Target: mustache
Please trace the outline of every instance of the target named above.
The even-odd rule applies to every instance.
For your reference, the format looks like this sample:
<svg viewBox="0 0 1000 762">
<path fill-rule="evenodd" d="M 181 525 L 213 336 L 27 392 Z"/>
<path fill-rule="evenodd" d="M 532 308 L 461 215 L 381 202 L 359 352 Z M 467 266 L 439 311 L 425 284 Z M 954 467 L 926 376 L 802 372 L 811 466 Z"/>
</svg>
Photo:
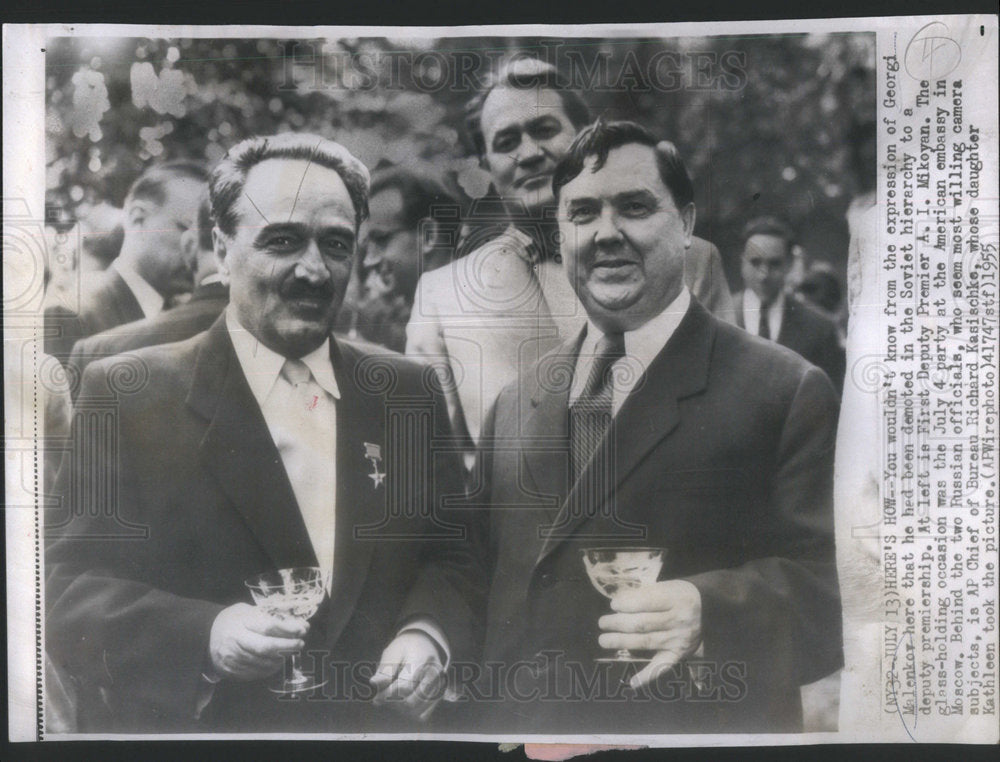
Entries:
<svg viewBox="0 0 1000 762">
<path fill-rule="evenodd" d="M 303 281 L 297 280 L 291 280 L 282 290 L 282 297 L 289 299 L 300 299 L 323 300 L 329 301 L 336 296 L 336 291 L 332 283 L 328 281 L 319 285 L 313 285 Z"/>
</svg>

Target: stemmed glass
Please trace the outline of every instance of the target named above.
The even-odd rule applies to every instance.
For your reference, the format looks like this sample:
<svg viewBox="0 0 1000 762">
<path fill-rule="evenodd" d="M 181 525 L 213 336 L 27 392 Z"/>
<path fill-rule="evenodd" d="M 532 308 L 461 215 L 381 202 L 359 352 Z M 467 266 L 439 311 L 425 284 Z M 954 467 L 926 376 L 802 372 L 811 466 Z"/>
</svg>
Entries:
<svg viewBox="0 0 1000 762">
<path fill-rule="evenodd" d="M 256 605 L 270 615 L 280 619 L 295 619 L 308 620 L 316 613 L 326 593 L 329 575 L 317 567 L 297 567 L 281 569 L 256 575 L 248 579 L 245 583 Z M 268 687 L 273 693 L 290 694 L 313 690 L 324 685 L 327 681 L 317 681 L 313 676 L 304 674 L 301 669 L 300 655 L 297 651 L 292 653 L 290 674 L 286 674 L 279 680 Z"/>
<path fill-rule="evenodd" d="M 656 583 L 664 562 L 666 551 L 660 548 L 616 548 L 602 547 L 581 550 L 583 560 L 589 578 L 595 588 L 606 597 L 610 599 L 622 589 L 632 589 Z M 637 657 L 625 648 L 617 650 L 615 656 L 598 658 L 597 662 L 648 662 L 651 658 Z"/>
</svg>

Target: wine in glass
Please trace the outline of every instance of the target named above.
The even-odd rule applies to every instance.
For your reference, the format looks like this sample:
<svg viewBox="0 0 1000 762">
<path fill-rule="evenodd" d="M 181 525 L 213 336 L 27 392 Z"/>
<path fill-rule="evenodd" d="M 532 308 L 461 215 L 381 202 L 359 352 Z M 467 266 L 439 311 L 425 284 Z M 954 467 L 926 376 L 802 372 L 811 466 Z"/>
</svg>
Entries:
<svg viewBox="0 0 1000 762">
<path fill-rule="evenodd" d="M 297 567 L 281 569 L 256 575 L 247 580 L 246 584 L 256 605 L 270 615 L 280 619 L 295 619 L 308 620 L 316 613 L 326 593 L 329 575 L 317 567 Z M 301 669 L 299 652 L 293 652 L 290 671 L 269 687 L 272 692 L 280 694 L 290 694 L 313 690 L 324 685 L 327 681 L 317 681 L 314 676 L 304 674 Z"/>
<path fill-rule="evenodd" d="M 659 548 L 613 548 L 603 547 L 582 550 L 584 564 L 589 578 L 595 588 L 606 597 L 610 599 L 621 590 L 638 588 L 656 582 L 663 566 L 666 550 Z M 650 658 L 636 657 L 627 648 L 617 649 L 615 656 L 596 659 L 599 662 L 649 662 Z"/>
</svg>

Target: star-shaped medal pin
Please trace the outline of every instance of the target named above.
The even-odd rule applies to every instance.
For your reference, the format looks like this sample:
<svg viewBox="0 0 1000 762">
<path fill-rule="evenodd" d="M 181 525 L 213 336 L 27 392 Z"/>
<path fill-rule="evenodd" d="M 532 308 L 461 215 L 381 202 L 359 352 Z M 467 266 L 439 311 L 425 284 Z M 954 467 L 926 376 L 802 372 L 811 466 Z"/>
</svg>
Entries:
<svg viewBox="0 0 1000 762">
<path fill-rule="evenodd" d="M 373 480 L 373 488 L 377 489 L 383 482 L 386 476 L 385 472 L 379 470 L 381 459 L 381 445 L 364 442 L 365 452 L 365 458 L 372 463 L 372 472 L 366 475 Z"/>
</svg>

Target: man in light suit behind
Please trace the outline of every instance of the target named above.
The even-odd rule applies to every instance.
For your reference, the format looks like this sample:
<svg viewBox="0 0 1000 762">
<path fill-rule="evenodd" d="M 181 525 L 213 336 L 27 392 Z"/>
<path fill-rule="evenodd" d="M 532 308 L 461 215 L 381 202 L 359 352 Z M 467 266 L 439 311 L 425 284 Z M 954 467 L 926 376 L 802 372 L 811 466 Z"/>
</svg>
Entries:
<svg viewBox="0 0 1000 762">
<path fill-rule="evenodd" d="M 832 529 L 832 470 L 837 401 L 826 375 L 785 348 L 757 339 L 709 314 L 692 296 L 683 279 L 684 252 L 696 220 L 691 182 L 676 148 L 632 122 L 597 123 L 581 131 L 553 176 L 567 276 L 587 312 L 586 328 L 530 368 L 502 392 L 485 426 L 480 458 L 473 474 L 469 508 L 489 517 L 481 523 L 482 552 L 490 571 L 484 664 L 510 669 L 507 700 L 482 717 L 484 727 L 511 732 L 800 732 L 802 716 L 799 687 L 835 670 L 841 663 L 840 615 Z M 657 583 L 636 589 L 619 588 L 609 603 L 590 584 L 580 550 L 600 547 L 665 549 L 665 562 Z M 626 647 L 652 660 L 629 669 L 595 660 Z M 624 677 L 635 694 L 619 686 Z"/>
<path fill-rule="evenodd" d="M 488 172 L 503 209 L 491 219 L 502 228 L 486 227 L 488 240 L 476 239 L 474 250 L 446 266 L 424 274 L 419 281 L 407 333 L 406 353 L 426 357 L 443 369 L 452 420 L 476 443 L 480 439 L 483 420 L 502 388 L 516 378 L 520 369 L 574 335 L 584 321 L 584 313 L 566 280 L 560 254 L 551 179 L 556 163 L 563 157 L 577 131 L 591 120 L 586 103 L 552 65 L 533 58 L 517 57 L 503 64 L 494 80 L 469 105 L 468 125 L 482 165 Z M 684 280 L 709 310 L 732 322 L 734 314 L 717 247 L 693 236 L 685 252 Z"/>
<path fill-rule="evenodd" d="M 190 339 L 96 362 L 87 369 L 76 405 L 73 439 L 79 445 L 63 487 L 70 497 L 71 517 L 47 526 L 47 650 L 56 666 L 76 680 L 91 718 L 85 729 L 131 731 L 359 731 L 399 727 L 396 713 L 371 707 L 387 700 L 420 716 L 433 709 L 433 691 L 450 659 L 468 659 L 473 647 L 471 557 L 460 525 L 439 516 L 438 503 L 463 491 L 461 466 L 452 454 L 432 452 L 430 440 L 447 441 L 446 408 L 425 367 L 390 353 L 375 354 L 330 335 L 349 275 L 359 226 L 368 211 L 368 171 L 340 145 L 311 134 L 250 138 L 233 147 L 213 172 L 211 187 L 216 251 L 231 293 L 231 304 L 209 330 Z M 253 605 L 244 581 L 259 572 L 299 566 L 318 567 L 332 578 L 326 598 L 310 623 L 274 617 Z M 282 653 L 303 650 L 304 669 L 330 677 L 313 700 L 278 700 L 266 683 L 283 665 Z"/>
</svg>

